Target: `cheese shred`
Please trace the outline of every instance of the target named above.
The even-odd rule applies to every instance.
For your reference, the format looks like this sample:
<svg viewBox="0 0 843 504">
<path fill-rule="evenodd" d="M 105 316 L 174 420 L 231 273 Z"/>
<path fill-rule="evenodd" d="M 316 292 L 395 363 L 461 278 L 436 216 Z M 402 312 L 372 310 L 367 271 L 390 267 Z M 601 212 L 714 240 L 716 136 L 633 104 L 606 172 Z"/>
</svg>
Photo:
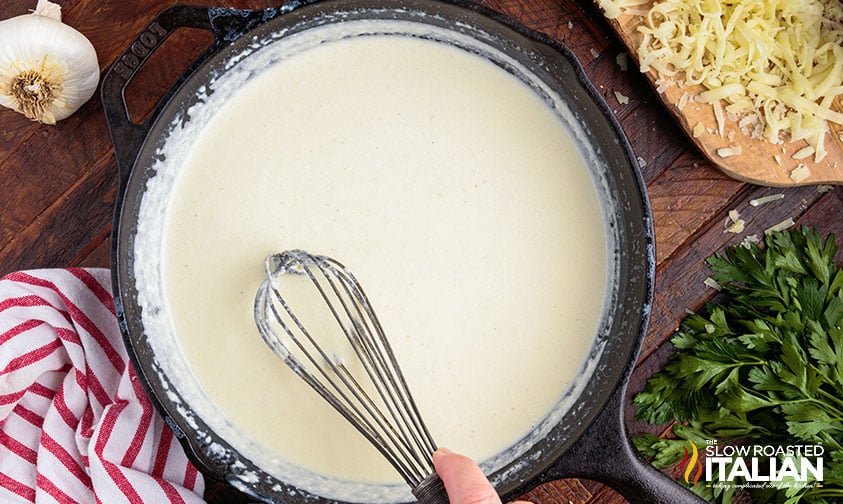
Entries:
<svg viewBox="0 0 843 504">
<path fill-rule="evenodd" d="M 685 84 L 702 86 L 706 89 L 698 94 L 698 102 L 712 104 L 718 120 L 718 131 L 722 135 L 723 111 L 734 117 L 757 116 L 760 135 L 772 144 L 805 140 L 812 150 L 799 152 L 804 156 L 813 154 L 815 162 L 826 157 L 824 142 L 830 123 L 843 124 L 843 113 L 832 108 L 843 94 L 843 4 L 838 0 L 655 0 L 638 28 L 644 39 L 637 51 L 642 72 L 655 71 L 660 80 L 675 80 Z M 628 0 L 600 0 L 607 17 L 616 17 L 622 13 L 633 13 L 641 4 Z"/>
</svg>

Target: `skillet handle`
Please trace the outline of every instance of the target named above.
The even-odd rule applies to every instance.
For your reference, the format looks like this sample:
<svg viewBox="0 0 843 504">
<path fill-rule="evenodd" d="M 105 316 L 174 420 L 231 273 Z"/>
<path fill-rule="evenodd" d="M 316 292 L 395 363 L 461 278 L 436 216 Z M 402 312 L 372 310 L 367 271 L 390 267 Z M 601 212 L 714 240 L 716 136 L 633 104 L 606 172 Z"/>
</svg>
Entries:
<svg viewBox="0 0 843 504">
<path fill-rule="evenodd" d="M 579 477 L 595 480 L 605 484 L 617 491 L 633 504 L 705 504 L 704 500 L 652 466 L 648 461 L 641 457 L 630 443 L 625 425 L 623 407 L 627 384 L 623 383 L 618 386 L 600 414 L 577 442 L 549 468 L 537 478 L 536 485 L 557 479 Z"/>
<path fill-rule="evenodd" d="M 150 57 L 172 33 L 181 28 L 196 28 L 211 31 L 214 43 L 194 61 L 185 72 L 185 77 L 223 47 L 231 43 L 256 26 L 297 6 L 299 2 L 293 2 L 282 7 L 256 11 L 179 5 L 173 6 L 163 11 L 143 30 L 111 65 L 103 78 L 101 96 L 109 131 L 116 152 L 120 189 L 122 193 L 137 155 L 165 100 L 178 88 L 178 83 L 160 99 L 153 113 L 141 124 L 134 123 L 130 117 L 125 96 L 125 89 Z"/>
</svg>

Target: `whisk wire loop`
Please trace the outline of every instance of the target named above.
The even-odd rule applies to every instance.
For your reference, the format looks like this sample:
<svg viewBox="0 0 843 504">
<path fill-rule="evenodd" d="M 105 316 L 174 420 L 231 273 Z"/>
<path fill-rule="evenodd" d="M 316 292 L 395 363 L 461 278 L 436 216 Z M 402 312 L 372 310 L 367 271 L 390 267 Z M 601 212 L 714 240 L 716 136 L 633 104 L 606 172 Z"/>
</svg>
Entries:
<svg viewBox="0 0 843 504">
<path fill-rule="evenodd" d="M 262 315 L 258 325 L 264 339 L 286 364 L 359 430 L 371 443 L 375 445 L 406 481 L 414 481 L 417 476 L 397 459 L 402 454 L 389 451 L 385 451 L 381 448 L 398 442 L 395 437 L 394 431 L 380 411 L 374 406 L 374 402 L 359 384 L 351 380 L 348 371 L 340 372 L 344 365 L 328 355 L 315 341 L 309 332 L 292 310 L 273 283 L 269 287 L 276 298 L 258 296 L 261 302 L 257 309 L 265 315 L 267 306 L 272 314 L 271 320 Z M 297 273 L 306 274 L 315 285 L 323 298 L 327 300 L 326 293 L 310 269 L 303 269 Z M 281 327 L 304 359 L 296 357 L 295 350 L 290 348 L 272 322 L 273 320 Z M 283 314 L 277 309 L 279 303 L 294 325 L 285 322 Z M 331 311 L 335 318 L 340 318 L 331 305 Z M 298 329 L 301 338 L 294 329 Z"/>
<path fill-rule="evenodd" d="M 265 279 L 258 290 L 255 301 L 255 321 L 261 336 L 270 349 L 290 368 L 358 430 L 387 460 L 415 492 L 421 491 L 426 502 L 448 502 L 443 488 L 430 492 L 431 480 L 437 480 L 431 458 L 436 446 L 414 400 L 381 324 L 359 282 L 341 263 L 328 257 L 313 255 L 301 250 L 292 250 L 268 256 L 265 261 Z M 321 307 L 327 311 L 306 322 L 296 313 L 284 292 L 302 294 L 294 289 L 282 290 L 281 279 L 284 275 L 306 279 L 319 295 Z M 316 321 L 319 329 L 331 318 L 342 334 L 340 348 L 329 349 L 323 334 L 311 334 L 307 327 L 310 321 Z M 359 366 L 364 372 L 355 372 Z"/>
</svg>

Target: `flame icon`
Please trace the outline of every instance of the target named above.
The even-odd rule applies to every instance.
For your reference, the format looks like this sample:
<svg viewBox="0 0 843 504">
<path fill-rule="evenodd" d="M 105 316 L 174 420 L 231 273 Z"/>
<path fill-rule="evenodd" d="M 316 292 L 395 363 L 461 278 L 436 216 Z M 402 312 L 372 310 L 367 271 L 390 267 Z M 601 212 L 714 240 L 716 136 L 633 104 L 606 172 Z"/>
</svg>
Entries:
<svg viewBox="0 0 843 504">
<path fill-rule="evenodd" d="M 687 484 L 696 485 L 701 477 L 703 472 L 703 467 L 701 462 L 699 459 L 699 453 L 696 446 L 692 441 L 687 441 L 691 448 L 691 453 L 689 454 L 688 448 L 683 448 L 684 456 L 680 463 L 680 468 L 683 472 L 684 480 Z"/>
</svg>

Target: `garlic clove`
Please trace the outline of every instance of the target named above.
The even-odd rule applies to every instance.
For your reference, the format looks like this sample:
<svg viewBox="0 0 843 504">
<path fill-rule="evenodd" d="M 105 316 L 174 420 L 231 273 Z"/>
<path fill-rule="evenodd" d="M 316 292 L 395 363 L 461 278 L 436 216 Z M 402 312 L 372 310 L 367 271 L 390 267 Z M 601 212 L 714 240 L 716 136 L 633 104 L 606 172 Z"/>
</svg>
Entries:
<svg viewBox="0 0 843 504">
<path fill-rule="evenodd" d="M 61 7 L 57 4 L 48 0 L 38 0 L 34 13 L 40 15 L 52 18 L 58 21 L 61 21 Z"/>
<path fill-rule="evenodd" d="M 94 47 L 84 35 L 60 21 L 60 13 L 52 2 L 40 0 L 36 12 L 0 21 L 0 104 L 22 113 L 30 119 L 49 124 L 68 117 L 92 97 L 99 80 L 99 65 Z"/>
</svg>

